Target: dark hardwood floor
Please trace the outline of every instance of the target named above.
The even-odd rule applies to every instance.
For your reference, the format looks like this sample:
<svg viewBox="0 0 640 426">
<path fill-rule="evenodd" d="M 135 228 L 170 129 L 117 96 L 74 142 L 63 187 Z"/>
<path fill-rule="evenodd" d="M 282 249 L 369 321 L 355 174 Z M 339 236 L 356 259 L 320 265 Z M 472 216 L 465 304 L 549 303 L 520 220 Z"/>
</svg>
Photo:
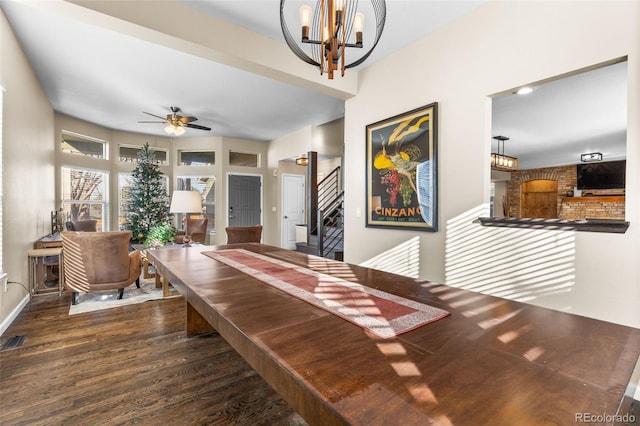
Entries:
<svg viewBox="0 0 640 426">
<path fill-rule="evenodd" d="M 122 424 L 165 425 L 301 425 L 306 424 L 218 334 L 187 339 L 184 332 L 184 299 L 178 298 L 149 302 L 72 316 L 68 315 L 70 296 L 48 295 L 34 298 L 0 338 L 0 347 L 12 336 L 27 336 L 22 347 L 0 351 L 0 425 L 117 425 Z"/>
</svg>

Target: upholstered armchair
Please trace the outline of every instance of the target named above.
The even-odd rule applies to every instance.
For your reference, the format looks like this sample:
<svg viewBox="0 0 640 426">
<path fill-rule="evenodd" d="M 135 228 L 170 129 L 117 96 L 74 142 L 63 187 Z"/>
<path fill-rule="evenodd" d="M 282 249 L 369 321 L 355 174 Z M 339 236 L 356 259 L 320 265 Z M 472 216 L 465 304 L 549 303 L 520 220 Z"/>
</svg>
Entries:
<svg viewBox="0 0 640 426">
<path fill-rule="evenodd" d="M 139 250 L 129 252 L 129 244 L 132 235 L 132 231 L 92 232 L 65 231 L 61 233 L 63 248 L 63 256 L 65 280 L 65 287 L 72 291 L 72 304 L 78 304 L 78 293 L 114 289 L 118 289 L 118 300 L 123 298 L 124 288 L 135 282 L 139 285 L 139 278 L 141 270 L 141 259 Z"/>
<path fill-rule="evenodd" d="M 192 240 L 191 242 L 204 244 L 205 242 L 208 220 L 207 218 L 187 218 L 185 226 L 185 230 L 179 230 L 174 238 L 174 242 L 177 244 L 182 244 L 184 243 L 183 239 L 185 234 L 190 235 Z"/>
<path fill-rule="evenodd" d="M 86 219 L 84 220 L 74 220 L 66 222 L 66 230 L 69 231 L 92 232 L 97 232 L 97 220 L 93 219 Z"/>
<path fill-rule="evenodd" d="M 257 242 L 259 243 L 261 241 L 262 227 L 261 225 L 254 225 L 256 226 L 240 227 L 229 227 L 225 228 L 227 235 L 227 244 L 242 243 Z"/>
</svg>

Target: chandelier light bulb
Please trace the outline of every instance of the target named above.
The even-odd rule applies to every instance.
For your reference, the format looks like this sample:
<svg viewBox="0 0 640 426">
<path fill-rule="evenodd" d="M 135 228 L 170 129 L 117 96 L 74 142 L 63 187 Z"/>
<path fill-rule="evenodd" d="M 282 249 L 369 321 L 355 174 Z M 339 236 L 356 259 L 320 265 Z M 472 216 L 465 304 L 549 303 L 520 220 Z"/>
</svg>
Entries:
<svg viewBox="0 0 640 426">
<path fill-rule="evenodd" d="M 300 11 L 299 11 L 301 26 L 306 27 L 304 26 L 309 27 L 311 20 L 312 14 L 312 10 L 311 6 L 307 5 L 304 5 L 300 7 Z"/>
<path fill-rule="evenodd" d="M 356 13 L 354 20 L 354 28 L 356 32 L 362 32 L 364 28 L 364 14 L 360 13 Z"/>
</svg>

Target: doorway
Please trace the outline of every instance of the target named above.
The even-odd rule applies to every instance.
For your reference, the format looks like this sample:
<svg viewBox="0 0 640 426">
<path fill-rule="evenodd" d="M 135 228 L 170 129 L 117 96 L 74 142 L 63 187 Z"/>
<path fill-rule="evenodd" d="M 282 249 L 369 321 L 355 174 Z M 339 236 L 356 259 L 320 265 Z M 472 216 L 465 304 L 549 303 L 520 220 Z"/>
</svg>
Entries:
<svg viewBox="0 0 640 426">
<path fill-rule="evenodd" d="M 521 188 L 521 217 L 528 218 L 557 218 L 558 181 L 554 180 L 539 179 L 523 182 Z"/>
<path fill-rule="evenodd" d="M 302 175 L 286 174 L 282 174 L 282 182 L 281 186 L 282 202 L 281 207 L 282 215 L 281 228 L 282 232 L 281 243 L 281 247 L 287 249 L 296 249 L 296 225 L 305 224 L 305 212 L 304 208 L 305 202 L 305 177 Z"/>
<path fill-rule="evenodd" d="M 228 226 L 250 226 L 262 224 L 261 215 L 262 217 L 262 175 L 228 174 L 227 203 L 228 208 L 227 221 Z"/>
</svg>

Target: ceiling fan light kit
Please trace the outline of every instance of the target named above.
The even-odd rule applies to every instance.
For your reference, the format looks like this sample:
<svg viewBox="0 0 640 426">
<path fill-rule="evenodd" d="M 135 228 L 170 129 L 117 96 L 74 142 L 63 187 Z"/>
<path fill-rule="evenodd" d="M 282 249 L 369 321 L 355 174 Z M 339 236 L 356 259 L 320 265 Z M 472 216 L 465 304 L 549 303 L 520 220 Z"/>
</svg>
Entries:
<svg viewBox="0 0 640 426">
<path fill-rule="evenodd" d="M 364 54 L 351 62 L 347 62 L 346 57 L 347 48 L 364 48 L 363 37 L 365 14 L 358 11 L 358 0 L 316 0 L 315 9 L 308 5 L 303 5 L 299 11 L 301 34 L 300 42 L 295 40 L 288 29 L 285 8 L 287 0 L 280 0 L 280 21 L 282 30 L 286 43 L 295 55 L 305 62 L 318 67 L 322 76 L 325 72 L 330 80 L 334 78 L 334 71 L 340 70 L 343 77 L 346 68 L 354 67 L 364 62 L 369 56 L 377 45 L 383 31 L 386 18 L 386 5 L 384 0 L 370 0 L 375 20 L 375 36 L 368 49 Z M 355 32 L 353 42 L 348 41 Z"/>
<path fill-rule="evenodd" d="M 165 133 L 172 135 L 179 136 L 185 133 L 185 129 L 181 126 L 177 124 L 168 124 L 164 129 Z"/>
<path fill-rule="evenodd" d="M 181 108 L 170 106 L 171 114 L 167 114 L 166 118 L 161 116 L 146 112 L 143 113 L 164 121 L 139 121 L 139 123 L 156 123 L 167 124 L 164 128 L 164 132 L 172 136 L 179 136 L 185 133 L 187 128 L 193 128 L 201 130 L 210 131 L 211 128 L 191 123 L 198 120 L 196 117 L 187 117 L 178 115 Z"/>
</svg>

